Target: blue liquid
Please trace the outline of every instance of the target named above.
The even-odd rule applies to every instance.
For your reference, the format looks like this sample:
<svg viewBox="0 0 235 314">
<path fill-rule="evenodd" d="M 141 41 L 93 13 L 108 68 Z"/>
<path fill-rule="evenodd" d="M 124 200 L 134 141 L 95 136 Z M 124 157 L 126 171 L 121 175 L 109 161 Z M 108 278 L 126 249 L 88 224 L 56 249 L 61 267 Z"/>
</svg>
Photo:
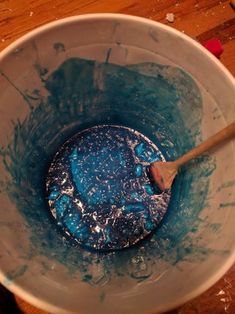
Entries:
<svg viewBox="0 0 235 314">
<path fill-rule="evenodd" d="M 77 242 L 91 249 L 106 250 L 113 250 L 125 248 L 138 242 L 155 229 L 162 219 L 166 211 L 170 197 L 170 192 L 164 192 L 158 193 L 150 179 L 146 169 L 152 161 L 165 160 L 157 147 L 149 140 L 138 132 L 128 128 L 119 126 L 106 126 L 93 127 L 77 134 L 67 141 L 60 149 L 56 155 L 50 167 L 46 183 L 47 187 L 49 207 L 59 226 Z"/>
</svg>

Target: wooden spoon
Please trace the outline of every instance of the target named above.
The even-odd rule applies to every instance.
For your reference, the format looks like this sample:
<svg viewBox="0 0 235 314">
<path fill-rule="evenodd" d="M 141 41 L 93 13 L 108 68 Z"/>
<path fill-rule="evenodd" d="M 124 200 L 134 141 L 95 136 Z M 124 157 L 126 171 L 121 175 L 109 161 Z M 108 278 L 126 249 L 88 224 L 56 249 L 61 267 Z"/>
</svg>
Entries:
<svg viewBox="0 0 235 314">
<path fill-rule="evenodd" d="M 156 161 L 150 165 L 150 170 L 154 180 L 161 190 L 165 190 L 170 189 L 173 181 L 178 172 L 178 168 L 189 161 L 201 155 L 210 149 L 215 147 L 220 144 L 225 142 L 235 136 L 235 122 L 232 123 L 196 147 L 189 151 L 178 159 L 174 161 L 164 162 L 160 162 Z"/>
</svg>

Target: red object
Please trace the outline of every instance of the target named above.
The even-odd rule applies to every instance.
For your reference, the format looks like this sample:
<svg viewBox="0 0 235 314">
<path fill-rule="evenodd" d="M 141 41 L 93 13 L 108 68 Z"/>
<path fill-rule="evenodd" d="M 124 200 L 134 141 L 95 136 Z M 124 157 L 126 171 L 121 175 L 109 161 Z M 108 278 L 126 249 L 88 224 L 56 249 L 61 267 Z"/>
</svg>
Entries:
<svg viewBox="0 0 235 314">
<path fill-rule="evenodd" d="M 203 46 L 215 56 L 218 58 L 220 57 L 224 50 L 222 45 L 219 39 L 215 38 L 209 40 L 204 43 L 203 42 Z"/>
</svg>

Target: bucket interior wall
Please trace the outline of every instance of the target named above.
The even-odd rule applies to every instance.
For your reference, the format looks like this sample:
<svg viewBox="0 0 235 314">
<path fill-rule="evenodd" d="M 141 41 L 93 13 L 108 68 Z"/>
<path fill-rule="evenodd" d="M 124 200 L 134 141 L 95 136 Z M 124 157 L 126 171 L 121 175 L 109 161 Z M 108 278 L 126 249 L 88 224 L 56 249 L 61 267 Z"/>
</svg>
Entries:
<svg viewBox="0 0 235 314">
<path fill-rule="evenodd" d="M 58 27 L 54 26 L 30 37 L 12 47 L 0 61 L 0 184 L 0 231 L 1 275 L 4 284 L 34 303 L 46 308 L 49 304 L 51 310 L 58 308 L 73 312 L 86 309 L 87 313 L 95 306 L 99 314 L 113 303 L 117 313 L 131 313 L 135 303 L 137 313 L 156 309 L 156 301 L 160 310 L 165 310 L 169 304 L 176 304 L 178 300 L 184 300 L 210 284 L 210 278 L 219 278 L 219 270 L 229 264 L 234 253 L 234 235 L 232 222 L 234 217 L 234 146 L 232 142 L 224 148 L 199 158 L 183 167 L 173 186 L 170 204 L 166 215 L 160 227 L 149 237 L 134 247 L 120 252 L 103 253 L 91 252 L 73 245 L 57 228 L 51 216 L 45 196 L 45 178 L 51 161 L 56 151 L 66 140 L 77 132 L 93 126 L 105 124 L 126 126 L 141 132 L 158 146 L 167 160 L 173 160 L 226 125 L 234 116 L 232 100 L 235 95 L 235 88 L 218 66 L 193 43 L 174 33 L 145 21 L 140 23 L 120 16 L 113 19 L 107 18 L 72 20 Z M 205 70 L 215 73 L 209 82 L 205 77 Z M 135 296 L 146 296 L 147 304 Z M 85 300 L 88 295 L 91 301 L 88 306 Z M 197 66 L 199 61 L 204 70 L 199 70 Z M 122 300 L 121 305 L 112 300 Z M 227 95 L 225 104 L 222 93 Z M 29 280 L 33 276 L 35 281 Z M 76 291 L 80 291 L 79 298 Z"/>
</svg>

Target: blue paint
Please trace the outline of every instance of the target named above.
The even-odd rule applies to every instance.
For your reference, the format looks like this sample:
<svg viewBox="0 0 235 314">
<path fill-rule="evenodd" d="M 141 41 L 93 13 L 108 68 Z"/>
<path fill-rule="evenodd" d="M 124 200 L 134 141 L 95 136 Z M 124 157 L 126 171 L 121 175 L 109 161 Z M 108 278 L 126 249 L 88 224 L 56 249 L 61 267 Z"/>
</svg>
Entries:
<svg viewBox="0 0 235 314">
<path fill-rule="evenodd" d="M 63 52 L 65 52 L 65 47 L 63 43 L 57 42 L 58 43 L 54 43 L 53 47 L 55 50 L 57 54 Z"/>
<path fill-rule="evenodd" d="M 109 48 L 107 52 L 106 59 L 106 63 L 109 63 L 110 55 L 111 57 L 112 48 Z"/>
<path fill-rule="evenodd" d="M 144 187 L 145 191 L 150 195 L 154 195 L 154 189 L 152 184 L 145 184 Z"/>
<path fill-rule="evenodd" d="M 142 142 L 142 143 L 137 144 L 135 148 L 135 152 L 137 157 L 138 157 L 140 161 L 144 161 L 148 163 L 150 163 L 156 161 L 160 161 L 161 159 L 160 152 L 153 149 L 146 149 L 146 143 Z"/>
<path fill-rule="evenodd" d="M 221 224 L 217 223 L 212 223 L 214 224 L 210 224 L 210 226 L 209 226 L 211 230 L 215 233 L 219 233 L 218 232 L 221 228 Z"/>
<path fill-rule="evenodd" d="M 174 67 L 147 63 L 122 67 L 115 65 L 74 58 L 66 61 L 46 79 L 41 77 L 49 93 L 47 100 L 40 96 L 37 100 L 29 100 L 38 106 L 32 106 L 30 113 L 24 121 L 14 121 L 14 135 L 7 146 L 0 149 L 0 155 L 11 178 L 5 186 L 11 199 L 25 219 L 31 231 L 31 244 L 28 254 L 29 259 L 41 254 L 58 261 L 66 266 L 71 274 L 78 270 L 84 276 L 84 281 L 94 284 L 92 266 L 99 262 L 103 269 L 102 278 L 106 282 L 113 276 L 128 276 L 138 281 L 144 280 L 153 274 L 155 261 L 160 258 L 172 264 L 188 259 L 205 260 L 213 250 L 206 247 L 197 247 L 189 234 L 198 229 L 200 213 L 205 205 L 211 172 L 214 168 L 214 161 L 208 158 L 193 162 L 182 169 L 173 186 L 172 196 L 167 213 L 160 227 L 152 235 L 133 247 L 119 252 L 103 253 L 92 252 L 88 254 L 86 250 L 75 246 L 61 235 L 50 216 L 45 197 L 44 182 L 50 162 L 60 146 L 75 133 L 95 125 L 104 124 L 113 124 L 126 126 L 135 129 L 153 141 L 168 160 L 175 159 L 195 145 L 195 140 L 200 134 L 202 100 L 199 89 L 191 77 L 180 69 Z"/>
<path fill-rule="evenodd" d="M 220 203 L 219 207 L 221 208 L 228 207 L 235 207 L 235 202 L 228 202 L 226 203 Z"/>
<path fill-rule="evenodd" d="M 21 276 L 27 271 L 28 267 L 27 265 L 22 265 L 22 266 L 7 273 L 6 274 L 6 279 L 8 282 L 8 283 L 15 279 L 16 279 Z"/>
<path fill-rule="evenodd" d="M 56 200 L 56 199 L 59 195 L 59 191 L 54 191 L 52 190 L 49 196 L 48 195 L 49 200 Z"/>
<path fill-rule="evenodd" d="M 137 193 L 139 192 L 132 192 L 130 193 L 131 199 L 138 201 L 142 201 L 142 197 Z M 123 201 L 122 204 L 124 205 Z"/>
<path fill-rule="evenodd" d="M 104 291 L 103 290 L 100 294 L 100 302 L 102 303 L 104 300 L 106 295 Z"/>
<path fill-rule="evenodd" d="M 229 188 L 230 187 L 235 186 L 235 180 L 230 180 L 232 181 L 229 181 L 225 183 L 222 184 L 217 190 L 217 192 L 219 192 L 223 189 Z"/>
<path fill-rule="evenodd" d="M 50 210 L 59 224 L 75 241 L 88 248 L 100 250 L 114 250 L 128 247 L 138 242 L 156 228 L 161 221 L 167 209 L 170 197 L 170 192 L 157 193 L 156 198 L 148 173 L 142 171 L 145 163 L 141 164 L 135 153 L 138 141 L 142 145 L 141 155 L 152 156 L 158 155 L 163 161 L 163 157 L 155 145 L 138 132 L 124 127 L 103 125 L 85 130 L 75 135 L 62 146 L 56 154 L 50 167 L 46 183 Z M 129 195 L 134 195 L 138 201 L 134 201 Z M 161 211 L 158 213 L 159 201 L 161 205 Z M 151 193 L 145 191 L 147 185 Z"/>
<path fill-rule="evenodd" d="M 42 66 L 41 63 L 38 50 L 37 46 L 35 41 L 32 41 L 32 46 L 35 52 L 35 55 L 36 59 L 34 63 L 34 67 L 38 74 L 38 75 L 43 82 L 44 80 L 44 76 L 48 73 L 48 69 Z"/>
<path fill-rule="evenodd" d="M 149 35 L 152 39 L 154 41 L 157 43 L 159 43 L 158 35 L 157 32 L 152 29 L 149 30 Z"/>
<path fill-rule="evenodd" d="M 143 215 L 146 210 L 146 207 L 141 203 L 134 203 L 136 204 L 131 204 L 124 206 L 124 212 L 130 213 L 141 212 Z"/>
<path fill-rule="evenodd" d="M 0 70 L 0 75 L 4 77 L 13 88 L 21 95 L 25 102 L 29 107 L 31 110 L 32 108 L 32 106 L 30 101 L 28 95 L 24 93 L 9 79 L 7 75 Z"/>
<path fill-rule="evenodd" d="M 143 165 L 141 164 L 137 164 L 135 169 L 135 173 L 137 177 L 141 177 L 143 173 Z"/>
<path fill-rule="evenodd" d="M 55 201 L 56 215 L 58 218 L 59 219 L 63 217 L 64 217 L 65 213 L 67 213 L 69 208 L 70 213 L 71 212 L 72 212 L 74 206 L 73 205 L 73 201 L 72 197 L 69 196 L 64 194 L 65 195 L 60 195 L 60 197 Z M 74 211 L 74 215 L 77 212 L 75 207 Z"/>
</svg>

